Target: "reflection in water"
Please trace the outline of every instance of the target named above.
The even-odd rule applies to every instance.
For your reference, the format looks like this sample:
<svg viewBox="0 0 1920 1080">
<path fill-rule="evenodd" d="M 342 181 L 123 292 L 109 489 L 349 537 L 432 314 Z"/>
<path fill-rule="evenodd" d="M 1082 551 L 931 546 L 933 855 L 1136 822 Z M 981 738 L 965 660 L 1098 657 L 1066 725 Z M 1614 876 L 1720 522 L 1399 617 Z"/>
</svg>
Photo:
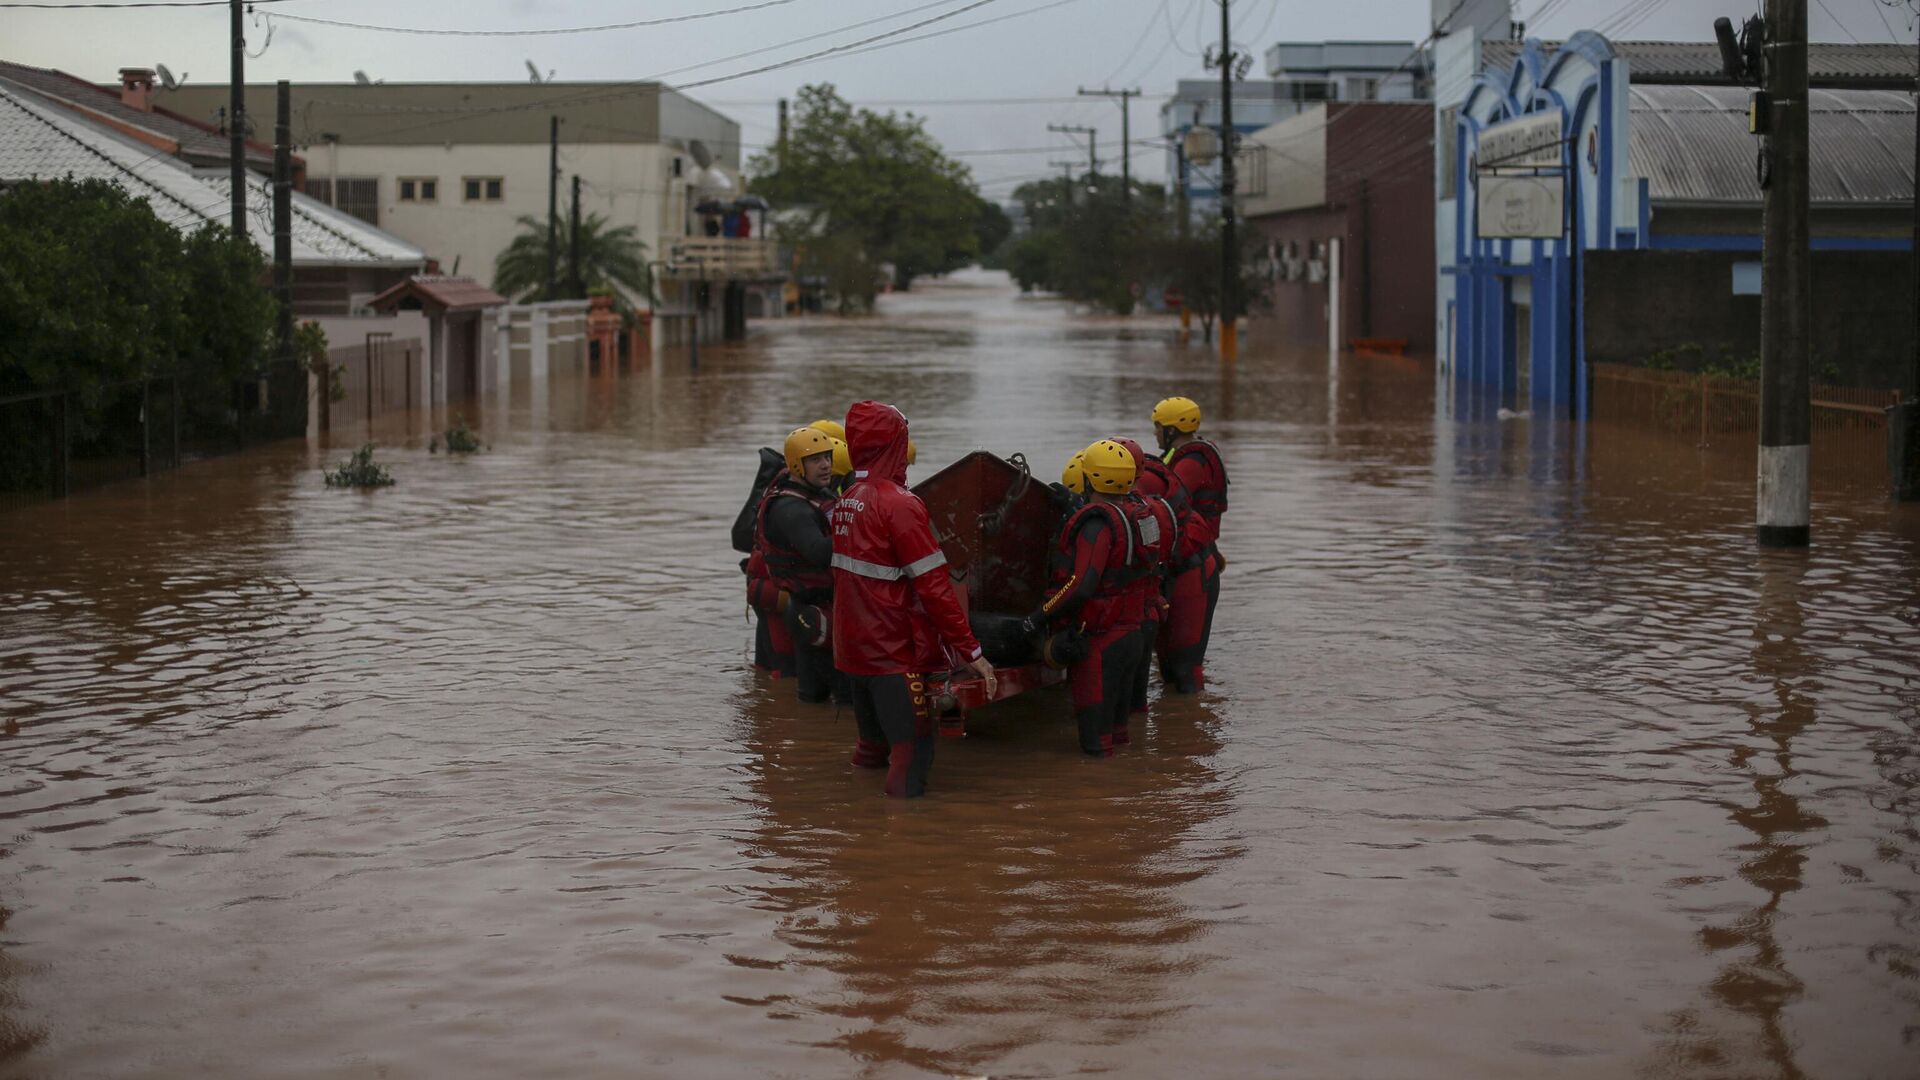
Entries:
<svg viewBox="0 0 1920 1080">
<path fill-rule="evenodd" d="M 1204 707 L 1190 701 L 1163 708 L 1134 751 L 1110 762 L 1081 763 L 1071 756 L 1061 693 L 1013 704 L 973 741 L 993 740 L 993 774 L 969 772 L 953 760 L 972 747 L 944 740 L 934 780 L 950 793 L 934 810 L 883 802 L 848 764 L 851 721 L 792 704 L 785 695 L 750 692 L 741 699 L 741 721 L 754 760 L 749 787 L 758 825 L 742 840 L 767 882 L 752 889 L 758 907 L 779 916 L 770 955 L 731 958 L 746 970 L 819 968 L 835 976 L 834 986 L 801 996 L 743 990 L 734 1002 L 775 1015 L 822 1014 L 845 1022 L 829 1044 L 867 1063 L 902 1062 L 928 1071 L 1018 1074 L 1035 1047 L 1124 1063 L 1110 1048 L 1182 1010 L 1176 984 L 1205 974 L 1204 926 L 1176 893 L 1234 850 L 1208 850 L 1201 827 L 1227 811 L 1228 793 L 1208 764 L 1218 745 Z"/>
<path fill-rule="evenodd" d="M 624 373 L 518 380 L 470 414 L 490 450 L 456 458 L 426 450 L 448 411 L 377 418 L 373 434 L 400 484 L 373 494 L 324 489 L 317 472 L 367 433 L 336 431 L 334 446 L 272 445 L 0 518 L 0 717 L 19 726 L 0 743 L 0 1072 L 8 1075 L 811 1076 L 864 1075 L 1534 1077 L 1904 1076 L 1920 1038 L 1920 511 L 1815 483 L 1816 547 L 1793 561 L 1757 560 L 1751 538 L 1752 460 L 1606 428 L 1501 418 L 1492 402 L 1458 396 L 1421 361 L 1247 347 L 1230 367 L 1156 318 L 1090 316 L 981 272 L 886 297 L 879 318 L 775 321 L 700 360 L 669 350 Z M 851 717 L 791 704 L 791 688 L 748 670 L 737 555 L 721 544 L 761 446 L 862 396 L 892 398 L 911 415 L 925 474 L 979 446 L 1057 464 L 1097 434 L 1148 436 L 1147 411 L 1172 393 L 1200 400 L 1235 478 L 1207 699 L 1163 702 L 1132 753 L 1082 765 L 1058 689 L 982 712 L 974 737 L 942 743 L 932 797 L 902 809 L 847 765 Z"/>
</svg>

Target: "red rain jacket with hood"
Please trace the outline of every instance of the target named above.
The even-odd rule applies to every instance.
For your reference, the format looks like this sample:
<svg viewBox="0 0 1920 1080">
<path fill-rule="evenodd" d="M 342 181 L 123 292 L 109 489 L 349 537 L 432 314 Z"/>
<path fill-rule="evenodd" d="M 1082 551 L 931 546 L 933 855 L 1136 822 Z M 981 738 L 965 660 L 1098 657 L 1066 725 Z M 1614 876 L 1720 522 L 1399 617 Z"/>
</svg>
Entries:
<svg viewBox="0 0 1920 1080">
<path fill-rule="evenodd" d="M 851 407 L 845 419 L 855 483 L 837 500 L 832 515 L 834 596 L 832 624 L 836 668 L 851 675 L 945 672 L 982 654 L 948 576 L 944 554 L 934 538 L 925 506 L 906 486 L 907 422 L 897 408 L 866 400 Z"/>
</svg>

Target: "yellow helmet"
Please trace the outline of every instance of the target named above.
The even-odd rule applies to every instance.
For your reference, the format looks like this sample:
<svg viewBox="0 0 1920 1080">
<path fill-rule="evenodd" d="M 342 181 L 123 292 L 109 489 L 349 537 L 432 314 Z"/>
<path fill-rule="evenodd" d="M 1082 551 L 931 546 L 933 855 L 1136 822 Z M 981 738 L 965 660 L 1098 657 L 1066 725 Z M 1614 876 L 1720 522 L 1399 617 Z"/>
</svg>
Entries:
<svg viewBox="0 0 1920 1080">
<path fill-rule="evenodd" d="M 1084 451 L 1074 453 L 1063 469 L 1061 481 L 1064 486 L 1077 494 L 1085 494 L 1085 482 L 1082 464 L 1084 456 Z"/>
<path fill-rule="evenodd" d="M 808 426 L 794 430 L 787 436 L 783 450 L 788 471 L 796 477 L 801 476 L 803 459 L 822 452 L 832 453 L 832 438 L 815 427 Z"/>
<path fill-rule="evenodd" d="M 832 474 L 836 477 L 845 476 L 853 471 L 849 448 L 845 441 L 839 438 L 830 436 L 833 457 Z"/>
<path fill-rule="evenodd" d="M 1152 422 L 1158 427 L 1170 427 L 1182 432 L 1189 433 L 1196 431 L 1201 421 L 1201 408 L 1195 401 L 1186 397 L 1169 397 L 1159 402 L 1152 411 Z"/>
<path fill-rule="evenodd" d="M 915 464 L 917 457 L 917 447 L 913 441 L 909 439 L 907 444 L 906 461 L 907 466 Z"/>
<path fill-rule="evenodd" d="M 1100 440 L 1090 445 L 1083 453 L 1081 465 L 1089 491 L 1121 496 L 1131 491 L 1137 474 L 1137 467 L 1133 455 L 1114 440 Z"/>
<path fill-rule="evenodd" d="M 830 419 L 821 419 L 812 422 L 809 426 L 823 432 L 832 437 L 843 441 L 847 438 L 844 426 L 840 422 Z"/>
</svg>

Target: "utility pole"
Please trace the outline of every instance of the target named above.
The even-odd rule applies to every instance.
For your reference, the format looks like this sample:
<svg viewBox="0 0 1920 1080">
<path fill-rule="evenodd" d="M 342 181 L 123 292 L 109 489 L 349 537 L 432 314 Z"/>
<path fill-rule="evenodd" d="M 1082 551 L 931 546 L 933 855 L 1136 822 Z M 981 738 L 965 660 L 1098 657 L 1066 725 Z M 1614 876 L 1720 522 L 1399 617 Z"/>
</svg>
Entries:
<svg viewBox="0 0 1920 1080">
<path fill-rule="evenodd" d="M 1763 547 L 1806 547 L 1810 541 L 1809 448 L 1810 422 L 1809 351 L 1810 295 L 1807 0 L 1767 0 L 1765 82 L 1770 127 L 1763 150 L 1766 175 L 1763 212 L 1760 433 L 1757 468 L 1756 536 Z"/>
<path fill-rule="evenodd" d="M 291 176 L 290 83 L 280 79 L 276 84 L 276 113 L 272 215 L 273 237 L 273 290 L 276 301 L 275 330 L 275 360 L 283 365 L 291 362 L 293 355 L 293 320 L 291 308 Z"/>
<path fill-rule="evenodd" d="M 1220 319 L 1221 323 L 1220 356 L 1225 362 L 1237 359 L 1237 252 L 1235 226 L 1235 134 L 1232 119 L 1232 85 L 1235 61 L 1230 38 L 1230 0 L 1218 0 L 1221 18 L 1221 37 L 1218 61 L 1221 72 L 1221 111 L 1220 126 L 1222 238 L 1222 276 L 1220 290 Z"/>
<path fill-rule="evenodd" d="M 778 113 L 776 150 L 776 160 L 778 167 L 784 168 L 786 154 L 789 135 L 789 121 L 788 100 L 781 97 L 778 101 Z"/>
<path fill-rule="evenodd" d="M 1070 136 L 1076 134 L 1086 134 L 1089 138 L 1089 177 L 1097 177 L 1097 129 L 1092 127 L 1077 125 L 1061 125 L 1049 124 L 1047 128 L 1050 132 L 1064 133 Z"/>
<path fill-rule="evenodd" d="M 230 38 L 231 60 L 228 118 L 230 145 L 231 228 L 236 236 L 243 239 L 248 236 L 246 217 L 244 74 L 243 0 L 230 0 Z"/>
<path fill-rule="evenodd" d="M 1141 89 L 1123 90 L 1116 91 L 1106 87 L 1096 91 L 1078 87 L 1077 95 L 1114 98 L 1118 98 L 1122 114 L 1122 184 L 1123 200 L 1130 202 L 1131 195 L 1130 172 L 1130 99 L 1141 95 Z"/>
<path fill-rule="evenodd" d="M 557 115 L 550 118 L 549 212 L 547 226 L 547 260 L 544 299 L 548 301 L 555 299 L 557 276 L 557 203 L 558 167 L 558 139 L 560 120 Z"/>
<path fill-rule="evenodd" d="M 586 293 L 580 261 L 581 224 L 580 211 L 580 200 L 581 178 L 577 173 L 571 178 L 570 240 L 569 247 L 569 271 L 570 291 L 574 293 L 576 299 L 585 297 Z"/>
<path fill-rule="evenodd" d="M 1920 78 L 1916 78 L 1916 111 L 1915 175 L 1917 179 L 1913 210 L 1912 273 L 1916 289 L 1914 357 L 1901 402 L 1889 411 L 1888 426 L 1889 479 L 1894 498 L 1903 501 L 1920 501 Z"/>
<path fill-rule="evenodd" d="M 1073 204 L 1073 185 L 1072 172 L 1079 163 L 1070 161 L 1050 161 L 1048 166 L 1062 169 L 1063 188 L 1069 206 Z"/>
</svg>

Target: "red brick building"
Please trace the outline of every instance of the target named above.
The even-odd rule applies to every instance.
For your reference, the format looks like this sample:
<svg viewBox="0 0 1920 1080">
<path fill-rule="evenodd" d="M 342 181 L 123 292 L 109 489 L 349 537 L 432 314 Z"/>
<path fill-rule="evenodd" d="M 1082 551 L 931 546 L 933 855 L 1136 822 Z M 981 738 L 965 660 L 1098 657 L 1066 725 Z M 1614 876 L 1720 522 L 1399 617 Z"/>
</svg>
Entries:
<svg viewBox="0 0 1920 1080">
<path fill-rule="evenodd" d="M 1432 111 L 1428 102 L 1333 102 L 1260 130 L 1243 153 L 1242 214 L 1266 247 L 1259 263 L 1267 278 L 1270 307 L 1254 314 L 1253 333 L 1291 343 L 1323 347 L 1333 340 L 1343 350 L 1363 341 L 1431 356 L 1434 324 Z M 1329 318 L 1338 318 L 1338 334 L 1330 334 Z"/>
</svg>

